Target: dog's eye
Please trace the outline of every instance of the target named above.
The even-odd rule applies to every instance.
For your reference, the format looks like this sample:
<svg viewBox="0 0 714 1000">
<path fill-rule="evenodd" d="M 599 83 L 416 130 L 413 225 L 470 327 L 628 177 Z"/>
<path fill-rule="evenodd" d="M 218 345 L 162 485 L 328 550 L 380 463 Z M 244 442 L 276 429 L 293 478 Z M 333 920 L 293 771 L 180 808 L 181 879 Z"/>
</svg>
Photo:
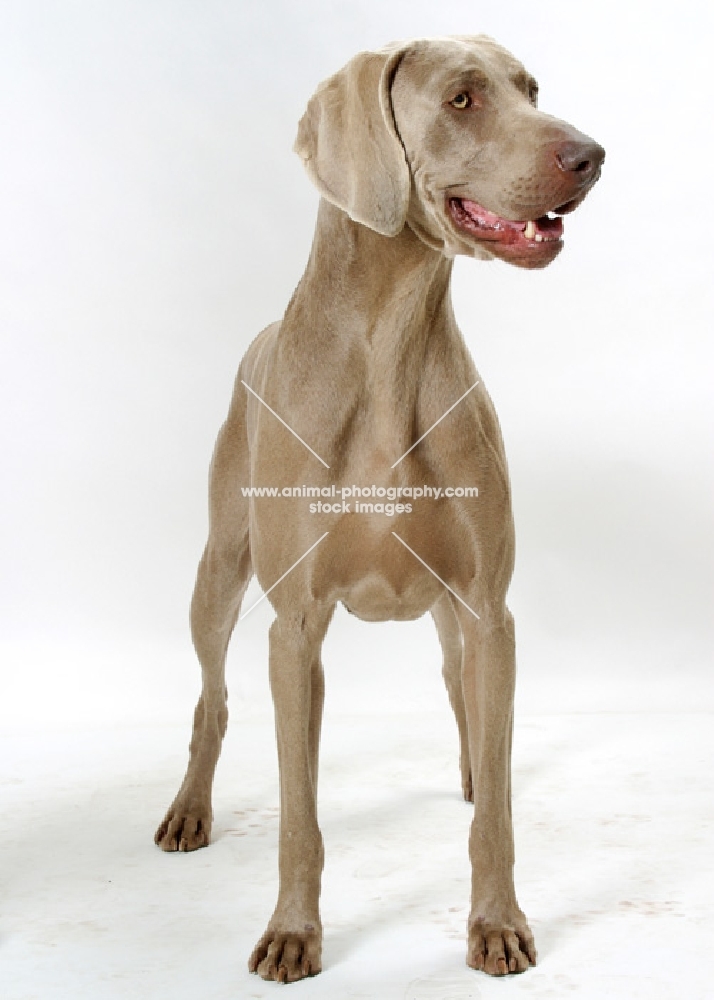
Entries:
<svg viewBox="0 0 714 1000">
<path fill-rule="evenodd" d="M 450 104 L 455 108 L 459 110 L 464 110 L 472 106 L 472 101 L 471 97 L 467 92 L 463 92 L 458 94 L 455 98 L 450 101 Z"/>
<path fill-rule="evenodd" d="M 533 106 L 537 106 L 538 90 L 538 86 L 534 84 L 529 87 L 529 98 L 530 102 Z"/>
</svg>

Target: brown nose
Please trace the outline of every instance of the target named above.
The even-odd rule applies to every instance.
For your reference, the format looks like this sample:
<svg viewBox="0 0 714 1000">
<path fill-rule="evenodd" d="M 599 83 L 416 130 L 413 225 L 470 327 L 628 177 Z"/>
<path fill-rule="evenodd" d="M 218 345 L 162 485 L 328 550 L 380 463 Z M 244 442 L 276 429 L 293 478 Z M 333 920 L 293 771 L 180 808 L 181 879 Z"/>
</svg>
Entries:
<svg viewBox="0 0 714 1000">
<path fill-rule="evenodd" d="M 556 150 L 555 155 L 558 166 L 562 171 L 579 175 L 583 181 L 592 179 L 599 170 L 605 158 L 605 150 L 598 144 L 592 140 L 581 142 L 568 141 L 564 143 Z"/>
</svg>

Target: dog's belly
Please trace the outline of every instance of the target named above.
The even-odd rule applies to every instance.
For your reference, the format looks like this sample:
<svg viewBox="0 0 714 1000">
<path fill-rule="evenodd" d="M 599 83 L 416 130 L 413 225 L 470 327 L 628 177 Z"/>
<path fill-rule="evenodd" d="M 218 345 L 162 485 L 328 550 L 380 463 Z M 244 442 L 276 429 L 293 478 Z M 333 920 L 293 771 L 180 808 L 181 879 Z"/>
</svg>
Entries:
<svg viewBox="0 0 714 1000">
<path fill-rule="evenodd" d="M 353 585 L 340 599 L 349 612 L 364 621 L 374 622 L 415 620 L 427 612 L 439 597 L 443 588 L 434 578 L 432 582 L 425 578 L 419 578 L 399 593 L 387 578 L 378 574 L 370 574 Z"/>
<path fill-rule="evenodd" d="M 412 514 L 394 518 L 348 514 L 333 525 L 329 535 L 316 551 L 316 558 L 310 573 L 309 588 L 315 597 L 328 603 L 341 602 L 350 613 L 365 621 L 414 620 L 425 614 L 445 592 L 444 582 L 456 589 L 472 576 L 475 563 L 473 539 L 462 523 L 457 527 L 450 518 L 416 511 Z"/>
</svg>

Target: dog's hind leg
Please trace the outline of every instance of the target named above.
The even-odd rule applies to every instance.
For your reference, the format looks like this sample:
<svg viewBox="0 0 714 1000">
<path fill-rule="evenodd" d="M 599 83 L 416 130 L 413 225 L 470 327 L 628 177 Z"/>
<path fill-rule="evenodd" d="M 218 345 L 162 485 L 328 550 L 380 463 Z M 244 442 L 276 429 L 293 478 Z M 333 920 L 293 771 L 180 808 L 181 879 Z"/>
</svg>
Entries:
<svg viewBox="0 0 714 1000">
<path fill-rule="evenodd" d="M 460 767 L 463 796 L 466 801 L 473 802 L 473 787 L 468 735 L 468 726 L 462 684 L 463 639 L 460 624 L 446 592 L 430 610 L 435 623 L 443 654 L 443 674 L 449 698 L 455 717 L 458 729 L 460 749 Z"/>
<path fill-rule="evenodd" d="M 208 845 L 212 821 L 211 797 L 214 773 L 227 723 L 225 664 L 228 643 L 239 612 L 242 599 L 252 573 L 248 529 L 248 499 L 242 496 L 240 486 L 249 482 L 247 441 L 245 427 L 245 391 L 239 382 L 230 413 L 219 435 L 211 467 L 209 539 L 199 566 L 191 608 L 192 639 L 202 668 L 202 691 L 195 710 L 188 768 L 179 792 L 155 834 L 155 841 L 164 851 L 188 851 Z"/>
</svg>

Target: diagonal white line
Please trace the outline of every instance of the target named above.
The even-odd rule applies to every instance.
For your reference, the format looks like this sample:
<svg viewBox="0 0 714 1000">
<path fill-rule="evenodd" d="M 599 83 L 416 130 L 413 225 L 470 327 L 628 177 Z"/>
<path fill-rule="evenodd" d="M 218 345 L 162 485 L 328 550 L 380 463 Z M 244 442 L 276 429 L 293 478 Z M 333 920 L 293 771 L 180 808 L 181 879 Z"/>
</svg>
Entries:
<svg viewBox="0 0 714 1000">
<path fill-rule="evenodd" d="M 433 430 L 433 429 L 480 383 L 477 381 L 453 404 L 445 412 L 398 460 L 391 466 L 392 470 Z"/>
<path fill-rule="evenodd" d="M 463 600 L 456 592 L 438 576 L 434 571 L 402 538 L 392 531 L 392 535 L 399 540 L 404 547 L 408 549 L 423 566 L 476 618 L 480 620 L 480 616 L 467 604 Z"/>
<path fill-rule="evenodd" d="M 268 595 L 295 567 L 325 538 L 329 531 L 326 531 L 310 548 L 293 563 L 290 567 L 249 609 L 239 616 L 238 622 L 242 620 L 259 604 L 265 599 Z"/>
<path fill-rule="evenodd" d="M 324 466 L 329 469 L 329 465 L 287 424 L 249 385 L 245 381 L 241 379 L 242 384 L 298 439 Z"/>
</svg>

